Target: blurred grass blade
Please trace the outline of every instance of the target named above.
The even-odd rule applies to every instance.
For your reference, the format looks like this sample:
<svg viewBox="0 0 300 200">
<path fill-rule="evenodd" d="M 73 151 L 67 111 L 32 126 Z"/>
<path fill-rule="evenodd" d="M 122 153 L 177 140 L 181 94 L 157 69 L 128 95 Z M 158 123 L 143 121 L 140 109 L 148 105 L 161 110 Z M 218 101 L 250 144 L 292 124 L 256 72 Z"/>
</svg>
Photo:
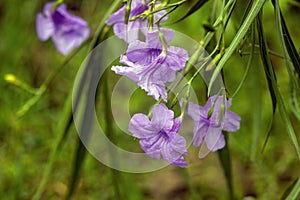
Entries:
<svg viewBox="0 0 300 200">
<path fill-rule="evenodd" d="M 252 24 L 251 33 L 251 46 L 250 57 L 247 64 L 247 69 L 250 68 L 250 65 L 254 65 L 253 66 L 249 72 L 251 75 L 248 80 L 250 85 L 249 86 L 249 87 L 256 88 L 255 90 L 250 90 L 249 93 L 249 100 L 251 101 L 252 107 L 252 132 L 250 158 L 251 161 L 255 162 L 257 157 L 256 157 L 258 150 L 258 144 L 259 134 L 261 133 L 262 121 L 262 113 L 263 107 L 262 103 L 263 97 L 263 87 L 261 87 L 261 81 L 264 77 L 263 71 L 259 68 L 253 67 L 255 66 L 259 66 L 259 57 L 256 57 L 256 59 L 254 59 L 254 55 L 256 39 L 255 23 Z"/>
<path fill-rule="evenodd" d="M 214 71 L 209 84 L 208 89 L 208 95 L 209 97 L 212 87 L 213 83 L 216 79 L 222 69 L 227 61 L 228 61 L 238 46 L 239 44 L 243 39 L 255 18 L 263 6 L 265 2 L 265 0 L 257 0 L 254 4 L 245 20 L 241 26 L 239 30 L 228 48 L 222 58 Z"/>
<path fill-rule="evenodd" d="M 66 196 L 66 199 L 71 199 L 72 196 L 76 188 L 77 181 L 79 176 L 81 166 L 84 160 L 86 153 L 86 151 L 85 146 L 84 146 L 79 138 L 77 138 L 77 145 L 76 149 L 75 158 L 73 164 L 72 172 L 70 180 L 68 186 L 68 192 Z"/>
<path fill-rule="evenodd" d="M 98 77 L 94 77 L 97 75 L 96 70 L 103 70 L 99 66 L 95 64 L 95 60 L 101 60 L 101 54 L 92 51 L 99 43 L 105 39 L 106 34 L 102 34 L 106 31 L 105 28 L 105 22 L 108 17 L 113 13 L 122 2 L 122 0 L 118 0 L 114 1 L 103 17 L 98 26 L 94 37 L 89 47 L 89 53 L 91 53 L 89 56 L 89 60 L 86 62 L 88 67 L 85 67 L 85 71 L 84 71 L 79 84 L 80 88 L 78 88 L 78 94 L 75 98 L 73 104 L 73 112 L 78 112 L 79 101 L 84 101 L 85 98 L 94 98 L 93 96 L 83 97 L 80 95 L 81 91 L 85 89 L 89 91 L 91 90 L 90 86 L 93 81 L 97 81 Z M 80 140 L 78 140 L 76 153 L 75 154 L 71 178 L 69 184 L 69 189 L 67 194 L 66 199 L 70 199 L 75 190 L 80 171 L 80 169 L 86 154 L 86 150 L 84 146 Z M 88 126 L 91 112 L 94 108 L 94 105 L 84 104 L 85 107 L 83 113 L 82 124 L 81 128 L 80 133 L 85 133 L 83 132 L 89 133 L 90 127 Z M 88 86 L 88 88 L 83 88 L 84 84 Z M 88 135 L 83 136 L 88 138 Z M 90 91 L 88 94 L 92 94 Z"/>
<path fill-rule="evenodd" d="M 262 26 L 260 18 L 258 16 L 257 21 L 258 29 L 258 33 L 260 41 L 261 58 L 266 72 L 268 77 L 267 77 L 269 85 L 270 84 L 269 88 L 271 93 L 274 92 L 274 94 L 272 95 L 276 96 L 271 98 L 275 98 L 279 109 L 280 115 L 287 129 L 288 134 L 295 149 L 298 156 L 299 161 L 300 159 L 300 149 L 297 138 L 290 120 L 287 113 L 285 106 L 278 88 L 277 85 L 275 74 L 272 64 L 267 51 L 267 47 L 266 42 L 264 38 L 263 31 L 263 26 Z"/>
<path fill-rule="evenodd" d="M 229 199 L 234 199 L 234 190 L 232 180 L 232 170 L 230 154 L 228 146 L 228 140 L 227 133 L 225 133 L 224 136 L 227 142 L 227 143 L 224 148 L 218 151 L 218 156 L 222 166 L 227 183 L 229 191 Z"/>
<path fill-rule="evenodd" d="M 300 178 L 299 178 L 293 182 L 286 190 L 281 198 L 283 200 L 299 200 L 300 198 Z"/>
<path fill-rule="evenodd" d="M 68 131 L 72 123 L 72 94 L 71 92 L 68 96 L 67 100 L 65 102 L 63 113 L 63 115 L 60 120 L 58 126 L 57 134 L 56 138 L 54 142 L 54 145 L 52 149 L 49 157 L 48 162 L 44 171 L 44 174 L 41 182 L 37 190 L 32 199 L 35 200 L 41 199 L 40 198 L 43 192 L 50 177 L 54 164 L 55 161 L 57 157 L 62 144 L 66 137 L 68 133 Z"/>
<path fill-rule="evenodd" d="M 190 9 L 186 14 L 174 22 L 172 23 L 177 23 L 185 19 L 201 8 L 207 1 L 208 3 L 208 0 L 198 0 Z"/>
</svg>

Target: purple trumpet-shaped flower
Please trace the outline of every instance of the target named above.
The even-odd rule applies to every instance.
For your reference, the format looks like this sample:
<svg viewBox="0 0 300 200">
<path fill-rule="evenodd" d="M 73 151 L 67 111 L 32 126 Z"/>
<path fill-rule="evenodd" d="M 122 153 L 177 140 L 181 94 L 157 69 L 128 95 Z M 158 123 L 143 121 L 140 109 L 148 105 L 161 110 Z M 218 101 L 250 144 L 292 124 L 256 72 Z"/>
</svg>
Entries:
<svg viewBox="0 0 300 200">
<path fill-rule="evenodd" d="M 89 35 L 89 28 L 87 23 L 82 18 L 69 14 L 66 9 L 66 5 L 64 4 L 59 5 L 56 10 L 54 7 L 55 3 L 51 2 L 52 3 L 47 3 L 44 7 L 43 13 L 38 13 L 36 21 L 36 26 L 38 38 L 43 41 L 47 40 L 51 37 L 58 51 L 65 55 L 69 53 L 73 49 L 81 45 L 83 41 L 87 39 Z"/>
<path fill-rule="evenodd" d="M 175 166 L 187 167 L 187 163 L 184 159 L 182 155 L 183 154 L 187 155 L 186 145 L 186 141 L 183 137 L 178 134 L 182 121 L 181 118 L 174 118 L 174 112 L 170 110 L 163 104 L 159 104 L 154 107 L 151 122 L 146 115 L 142 114 L 135 114 L 130 121 L 129 127 L 129 131 L 133 134 L 133 136 L 140 139 L 140 144 L 142 149 L 150 156 L 159 160 L 161 157 L 169 163 Z"/>
<path fill-rule="evenodd" d="M 165 87 L 165 83 L 170 82 L 174 80 L 176 76 L 176 71 L 182 70 L 185 66 L 186 61 L 189 59 L 188 52 L 181 48 L 172 46 L 166 47 L 167 49 L 163 51 L 161 43 L 158 35 L 158 31 L 153 31 L 155 32 L 148 33 L 146 37 L 146 42 L 142 42 L 137 40 L 129 45 L 126 55 L 122 55 L 120 61 L 121 63 L 126 65 L 125 67 L 121 66 L 113 66 L 112 69 L 114 71 L 118 74 L 127 76 L 134 81 L 143 89 L 150 95 L 154 97 L 154 99 L 158 100 L 160 96 L 166 101 L 167 97 L 167 93 Z M 166 42 L 169 43 L 174 35 L 174 31 L 167 29 L 162 29 Z"/>
<path fill-rule="evenodd" d="M 107 25 L 113 25 L 113 27 L 115 35 L 124 40 L 125 42 L 130 43 L 138 39 L 140 29 L 145 35 L 147 32 L 147 25 L 148 21 L 147 18 L 143 19 L 139 17 L 134 20 L 130 20 L 134 17 L 141 14 L 145 11 L 151 8 L 148 6 L 149 0 L 132 0 L 131 5 L 131 9 L 130 11 L 128 24 L 126 26 L 125 19 L 126 9 L 127 3 L 122 7 L 110 16 L 108 20 L 106 22 Z M 154 21 L 155 21 L 161 17 L 167 12 L 163 10 L 153 14 Z M 166 20 L 167 16 L 162 20 L 162 22 Z M 156 26 L 156 25 L 152 26 L 155 30 Z M 161 2 L 157 1 L 157 5 Z"/>
<path fill-rule="evenodd" d="M 194 146 L 199 146 L 202 142 L 204 140 L 207 146 L 210 151 L 215 151 L 224 147 L 225 145 L 225 139 L 223 133 L 222 135 L 222 130 L 232 132 L 239 130 L 240 126 L 240 120 L 241 120 L 240 116 L 228 110 L 231 105 L 231 99 L 227 100 L 225 96 L 218 96 L 216 95 L 209 98 L 205 106 L 200 106 L 189 102 L 188 109 L 188 114 L 194 121 L 194 143 L 193 141 Z"/>
</svg>

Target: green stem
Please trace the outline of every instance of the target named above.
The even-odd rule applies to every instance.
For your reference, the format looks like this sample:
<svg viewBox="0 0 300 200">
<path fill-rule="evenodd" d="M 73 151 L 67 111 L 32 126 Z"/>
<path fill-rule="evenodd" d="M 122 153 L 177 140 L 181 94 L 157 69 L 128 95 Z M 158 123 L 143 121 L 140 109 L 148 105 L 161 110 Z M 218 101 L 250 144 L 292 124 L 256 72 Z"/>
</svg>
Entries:
<svg viewBox="0 0 300 200">
<path fill-rule="evenodd" d="M 89 40 L 88 40 L 79 48 L 78 48 L 69 55 L 60 66 L 59 66 L 53 71 L 51 73 L 44 82 L 37 90 L 35 93 L 35 95 L 26 102 L 17 112 L 17 116 L 20 117 L 24 116 L 32 107 L 33 106 L 37 103 L 47 90 L 52 82 L 62 70 L 70 61 L 81 49 Z"/>
<path fill-rule="evenodd" d="M 251 49 L 250 56 L 248 60 L 245 72 L 242 79 L 237 88 L 231 97 L 232 98 L 238 93 L 244 83 L 246 79 L 251 65 L 254 57 L 254 47 L 252 44 Z M 255 35 L 253 26 L 251 31 L 252 37 L 252 41 L 254 42 L 255 40 Z"/>
<path fill-rule="evenodd" d="M 266 0 L 257 0 L 251 9 L 248 16 L 246 18 L 244 22 L 239 30 L 222 58 L 214 71 L 209 84 L 208 89 L 208 95 L 210 94 L 212 87 L 212 86 L 218 75 L 221 71 L 225 64 L 230 58 L 238 46 L 239 44 L 243 39 L 254 20 L 263 6 Z"/>
</svg>

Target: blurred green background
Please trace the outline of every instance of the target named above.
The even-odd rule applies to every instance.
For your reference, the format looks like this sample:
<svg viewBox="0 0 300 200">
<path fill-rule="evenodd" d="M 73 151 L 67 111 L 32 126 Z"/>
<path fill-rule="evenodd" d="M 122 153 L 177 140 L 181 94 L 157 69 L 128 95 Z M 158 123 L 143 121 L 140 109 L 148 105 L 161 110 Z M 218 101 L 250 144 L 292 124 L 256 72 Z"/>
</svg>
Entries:
<svg viewBox="0 0 300 200">
<path fill-rule="evenodd" d="M 87 45 L 80 50 L 53 80 L 40 100 L 22 117 L 15 115 L 33 95 L 22 89 L 4 80 L 5 74 L 14 74 L 18 79 L 34 88 L 39 88 L 51 73 L 67 59 L 58 53 L 51 41 L 42 42 L 36 37 L 35 22 L 36 14 L 41 11 L 46 1 L 23 1 L 12 0 L 8 1 L 0 1 L 0 92 L 0 199 L 31 199 L 40 184 L 50 151 L 57 135 L 57 125 L 63 113 L 64 102 L 72 88 L 74 78 L 87 52 Z M 263 154 L 261 150 L 267 136 L 272 116 L 272 106 L 267 84 L 257 49 L 255 57 L 244 85 L 233 100 L 232 110 L 242 116 L 240 131 L 228 135 L 228 146 L 231 156 L 233 185 L 236 199 L 243 199 L 247 196 L 256 199 L 280 199 L 284 192 L 300 175 L 300 167 L 298 159 L 279 114 L 275 114 L 270 130 L 270 136 Z M 228 191 L 224 174 L 217 153 L 212 153 L 200 161 L 197 148 L 189 148 L 188 164 L 189 168 L 185 170 L 170 166 L 155 172 L 140 174 L 131 174 L 114 171 L 100 163 L 88 154 L 84 160 L 72 199 L 116 199 L 116 190 L 125 199 L 227 199 Z M 50 178 L 41 199 L 63 199 L 67 193 L 72 172 L 78 139 L 76 129 L 72 126 L 56 158 Z M 87 20 L 93 33 L 112 1 L 107 0 L 65 1 L 71 12 Z M 198 41 L 203 36 L 204 30 L 202 23 L 208 23 L 214 1 L 210 1 L 198 11 L 187 19 L 175 24 L 167 26 L 187 35 Z M 243 76 L 248 58 L 249 48 L 243 48 L 241 55 L 237 53 L 229 60 L 224 69 L 225 82 L 229 94 L 233 93 Z M 300 3 L 296 1 L 281 1 L 281 8 L 298 51 L 300 47 Z M 278 85 L 288 109 L 296 134 L 300 135 L 300 123 L 292 113 L 288 105 L 288 75 L 282 59 L 272 55 L 273 62 L 277 75 Z M 264 8 L 263 24 L 269 47 L 273 51 L 281 55 L 275 24 L 273 8 L 268 0 Z M 229 44 L 238 29 L 246 5 L 244 1 L 238 1 L 231 20 L 226 31 L 226 44 Z M 170 22 L 179 18 L 195 1 L 191 1 L 170 15 Z M 137 141 L 125 139 L 116 141 L 121 146 L 132 142 L 139 151 Z M 199 97 L 205 97 L 203 82 L 199 91 Z M 144 94 L 141 98 L 136 100 L 136 106 L 142 106 Z M 258 146 L 253 153 L 253 145 Z"/>
</svg>

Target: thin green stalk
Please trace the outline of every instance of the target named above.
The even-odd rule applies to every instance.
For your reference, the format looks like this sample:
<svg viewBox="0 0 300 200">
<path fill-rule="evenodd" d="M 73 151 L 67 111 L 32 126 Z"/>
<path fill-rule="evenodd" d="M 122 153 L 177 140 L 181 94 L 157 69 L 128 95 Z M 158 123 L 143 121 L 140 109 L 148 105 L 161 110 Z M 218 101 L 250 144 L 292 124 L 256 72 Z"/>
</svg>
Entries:
<svg viewBox="0 0 300 200">
<path fill-rule="evenodd" d="M 64 112 L 63 110 L 64 115 L 59 122 L 57 131 L 57 135 L 54 142 L 53 141 L 53 146 L 49 156 L 47 164 L 44 170 L 44 172 L 43 177 L 39 186 L 32 199 L 33 200 L 37 200 L 41 199 L 41 196 L 51 175 L 52 170 L 56 159 L 57 159 L 57 155 L 59 151 L 60 145 L 65 135 L 65 133 L 68 129 L 71 123 L 72 117 L 67 117 L 72 114 L 72 103 L 71 98 L 72 100 L 72 94 L 70 93 L 65 103 L 64 108 Z"/>
<path fill-rule="evenodd" d="M 111 95 L 109 91 L 109 82 L 108 73 L 105 74 L 103 89 L 104 102 L 103 105 L 105 108 L 105 120 L 106 118 L 105 125 L 105 132 L 107 133 L 107 137 L 113 142 L 115 142 L 115 133 L 113 127 L 113 120 L 111 114 L 110 106 L 109 106 L 111 103 Z M 114 169 L 111 169 L 113 181 L 114 188 L 116 197 L 114 198 L 122 200 L 122 197 L 119 185 L 122 185 L 120 178 L 120 175 L 118 171 Z M 117 161 L 115 158 L 115 152 L 111 150 L 110 152 L 111 162 L 113 163 L 112 166 L 116 166 L 117 165 Z"/>
<path fill-rule="evenodd" d="M 232 98 L 238 93 L 245 81 L 249 72 L 250 67 L 253 61 L 254 55 L 254 47 L 252 44 L 251 49 L 250 56 L 248 60 L 245 72 L 242 79 L 239 84 L 237 88 L 231 97 Z M 255 40 L 255 35 L 253 26 L 251 31 L 252 37 L 252 39 L 253 43 Z"/>
<path fill-rule="evenodd" d="M 24 116 L 40 99 L 45 93 L 49 87 L 49 86 L 52 82 L 62 70 L 70 61 L 87 43 L 90 40 L 88 40 L 79 48 L 78 48 L 69 55 L 64 61 L 61 65 L 60 65 L 53 71 L 51 73 L 44 82 L 36 91 L 33 97 L 28 100 L 17 112 L 17 116 L 20 117 Z"/>
<path fill-rule="evenodd" d="M 194 186 L 192 182 L 192 180 L 187 170 L 187 169 L 182 168 L 178 169 L 180 170 L 181 174 L 184 179 L 186 185 L 187 185 L 189 192 L 190 196 L 189 198 L 190 200 L 194 200 L 199 199 L 199 198 L 196 191 Z"/>
</svg>

